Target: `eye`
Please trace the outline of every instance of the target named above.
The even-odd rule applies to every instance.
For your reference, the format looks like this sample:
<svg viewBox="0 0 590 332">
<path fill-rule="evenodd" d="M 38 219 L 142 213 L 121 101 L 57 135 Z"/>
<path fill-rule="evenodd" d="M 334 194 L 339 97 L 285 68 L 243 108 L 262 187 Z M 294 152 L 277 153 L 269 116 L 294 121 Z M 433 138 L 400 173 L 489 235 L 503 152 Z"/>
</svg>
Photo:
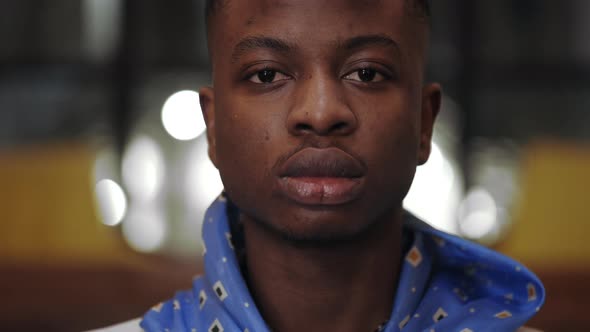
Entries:
<svg viewBox="0 0 590 332">
<path fill-rule="evenodd" d="M 386 80 L 388 77 L 374 69 L 370 68 L 362 68 L 348 74 L 343 78 L 345 79 L 367 83 L 372 82 L 380 82 Z"/>
<path fill-rule="evenodd" d="M 289 76 L 275 70 L 271 69 L 265 69 L 257 72 L 252 75 L 248 80 L 251 82 L 258 84 L 268 84 L 283 80 L 289 79 Z"/>
</svg>

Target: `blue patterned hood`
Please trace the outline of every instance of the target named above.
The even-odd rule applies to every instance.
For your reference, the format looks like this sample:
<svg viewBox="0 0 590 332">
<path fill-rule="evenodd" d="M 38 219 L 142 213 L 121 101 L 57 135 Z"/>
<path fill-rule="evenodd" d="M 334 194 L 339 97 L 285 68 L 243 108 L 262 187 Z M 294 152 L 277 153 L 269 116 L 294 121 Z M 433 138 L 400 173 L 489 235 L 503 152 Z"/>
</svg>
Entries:
<svg viewBox="0 0 590 332">
<path fill-rule="evenodd" d="M 382 327 L 381 331 L 468 332 L 482 332 L 515 331 L 533 316 L 540 308 L 544 301 L 545 291 L 539 279 L 525 267 L 511 259 L 484 247 L 437 230 L 408 214 L 404 223 L 404 232 L 411 235 L 411 242 L 405 255 L 393 308 L 389 321 Z M 202 332 L 265 332 L 270 331 L 256 307 L 243 277 L 234 249 L 225 199 L 222 195 L 207 211 L 203 225 L 205 275 L 194 278 L 192 290 L 178 292 L 173 299 L 157 305 L 146 313 L 140 326 L 147 332 L 175 331 Z"/>
</svg>

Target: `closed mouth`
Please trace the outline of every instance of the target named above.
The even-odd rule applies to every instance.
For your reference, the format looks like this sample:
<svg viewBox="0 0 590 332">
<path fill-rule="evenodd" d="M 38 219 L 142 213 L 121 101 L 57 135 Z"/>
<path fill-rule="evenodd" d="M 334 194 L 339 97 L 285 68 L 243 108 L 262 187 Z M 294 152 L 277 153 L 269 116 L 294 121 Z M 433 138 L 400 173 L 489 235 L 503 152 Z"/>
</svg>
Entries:
<svg viewBox="0 0 590 332">
<path fill-rule="evenodd" d="M 349 203 L 361 194 L 364 182 L 363 178 L 366 172 L 362 164 L 350 155 L 339 149 L 334 148 L 322 149 L 308 148 L 298 152 L 288 159 L 280 170 L 279 175 L 278 187 L 285 196 L 299 204 L 308 205 L 339 205 Z"/>
<path fill-rule="evenodd" d="M 280 170 L 279 177 L 296 177 L 319 178 L 359 178 L 363 176 L 365 172 L 364 168 L 361 163 L 351 156 L 340 149 L 334 148 L 321 149 L 311 148 L 306 148 L 296 153 L 288 159 Z"/>
</svg>

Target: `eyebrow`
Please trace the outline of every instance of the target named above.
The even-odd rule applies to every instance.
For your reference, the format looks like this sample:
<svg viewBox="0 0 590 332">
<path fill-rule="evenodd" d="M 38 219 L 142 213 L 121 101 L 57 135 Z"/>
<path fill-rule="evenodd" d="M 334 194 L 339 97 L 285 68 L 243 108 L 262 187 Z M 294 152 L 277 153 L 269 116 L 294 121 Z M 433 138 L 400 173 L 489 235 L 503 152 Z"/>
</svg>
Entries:
<svg viewBox="0 0 590 332">
<path fill-rule="evenodd" d="M 340 47 L 349 51 L 355 50 L 372 46 L 391 47 L 400 50 L 399 44 L 393 39 L 386 35 L 377 34 L 375 35 L 363 35 L 354 37 L 347 40 L 339 44 Z"/>
<path fill-rule="evenodd" d="M 250 51 L 261 49 L 266 49 L 281 53 L 287 53 L 296 48 L 289 43 L 280 39 L 270 37 L 260 36 L 251 36 L 243 39 L 235 46 L 232 54 L 232 58 L 234 62 L 238 60 L 240 56 Z"/>
<path fill-rule="evenodd" d="M 265 49 L 285 54 L 290 52 L 296 49 L 296 46 L 286 41 L 277 38 L 264 36 L 251 36 L 243 39 L 234 47 L 232 54 L 232 61 L 235 62 L 245 53 L 259 49 Z M 352 51 L 372 46 L 390 47 L 400 51 L 398 43 L 387 35 L 376 34 L 374 35 L 364 35 L 358 36 L 342 41 L 336 41 L 337 47 L 348 51 Z"/>
</svg>

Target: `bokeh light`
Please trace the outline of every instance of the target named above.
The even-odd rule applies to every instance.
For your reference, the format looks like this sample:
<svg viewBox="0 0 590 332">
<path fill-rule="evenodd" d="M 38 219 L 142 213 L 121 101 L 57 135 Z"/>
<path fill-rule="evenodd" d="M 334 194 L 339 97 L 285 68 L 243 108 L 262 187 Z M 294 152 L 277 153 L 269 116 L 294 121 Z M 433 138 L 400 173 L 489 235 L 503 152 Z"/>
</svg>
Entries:
<svg viewBox="0 0 590 332">
<path fill-rule="evenodd" d="M 124 154 L 122 162 L 122 171 L 123 181 L 132 199 L 142 202 L 148 202 L 154 199 L 161 189 L 164 181 L 165 168 L 164 159 L 161 149 L 155 141 L 149 137 L 145 136 L 137 136 L 130 144 Z"/>
<path fill-rule="evenodd" d="M 490 192 L 481 187 L 470 190 L 461 204 L 459 208 L 459 228 L 461 235 L 474 240 L 481 240 L 493 234 L 498 229 L 498 210 L 496 202 Z"/>
<path fill-rule="evenodd" d="M 128 216 L 122 224 L 122 231 L 125 239 L 129 246 L 138 251 L 147 253 L 156 251 L 161 248 L 165 241 L 168 231 L 167 224 L 163 215 L 160 209 L 153 207 L 140 207 L 138 206 L 130 211 Z"/>
<path fill-rule="evenodd" d="M 192 150 L 190 151 L 186 160 L 186 178 L 187 178 L 185 190 L 188 201 L 187 204 L 191 209 L 198 211 L 204 211 L 209 205 L 223 190 L 223 184 L 218 171 L 208 157 L 207 150 L 208 145 L 205 137 L 202 135 L 196 143 Z"/>
<path fill-rule="evenodd" d="M 121 186 L 114 181 L 109 179 L 102 179 L 96 183 L 95 190 L 95 195 L 97 202 L 99 212 L 103 223 L 108 226 L 117 226 L 123 219 L 127 209 L 127 200 L 125 195 Z"/>
<path fill-rule="evenodd" d="M 183 90 L 175 93 L 168 98 L 164 104 L 161 116 L 163 125 L 167 132 L 174 138 L 178 140 L 190 140 L 194 139 L 203 133 L 206 129 L 201 110 L 198 93 L 190 90 Z"/>
<path fill-rule="evenodd" d="M 461 192 L 460 177 L 457 169 L 443 153 L 438 144 L 433 143 L 430 157 L 427 163 L 417 168 L 416 174 L 412 185 L 409 192 L 404 201 L 404 206 L 406 209 L 435 227 L 451 233 L 457 233 L 456 218 L 456 208 L 459 203 Z"/>
</svg>

